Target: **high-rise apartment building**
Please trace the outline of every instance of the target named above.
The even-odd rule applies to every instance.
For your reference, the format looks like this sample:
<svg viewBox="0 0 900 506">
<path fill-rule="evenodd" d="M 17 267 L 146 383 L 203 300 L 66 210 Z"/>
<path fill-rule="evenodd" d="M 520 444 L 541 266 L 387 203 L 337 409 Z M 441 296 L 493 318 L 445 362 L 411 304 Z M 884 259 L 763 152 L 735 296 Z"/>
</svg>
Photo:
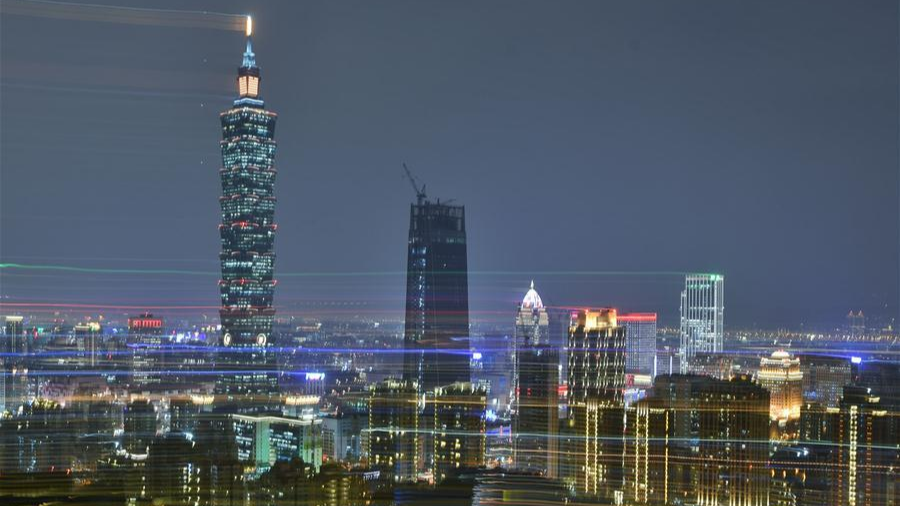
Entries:
<svg viewBox="0 0 900 506">
<path fill-rule="evenodd" d="M 466 382 L 436 388 L 433 397 L 433 446 L 433 475 L 436 482 L 441 482 L 457 470 L 478 468 L 483 465 L 485 456 L 486 434 L 485 414 L 487 399 L 487 388 L 482 385 Z"/>
<path fill-rule="evenodd" d="M 624 498 L 626 504 L 686 504 L 768 506 L 770 473 L 766 466 L 768 460 L 769 396 L 765 389 L 752 383 L 748 376 L 739 376 L 727 381 L 699 375 L 657 376 L 651 396 L 637 402 L 629 412 L 626 462 L 627 476 Z"/>
<path fill-rule="evenodd" d="M 558 434 L 559 422 L 558 412 L 559 360 L 559 350 L 549 344 L 549 320 L 547 311 L 533 283 L 520 305 L 516 320 L 514 384 L 513 445 L 515 466 L 519 469 L 535 472 L 551 477 L 557 477 Z"/>
<path fill-rule="evenodd" d="M 158 428 L 158 415 L 155 407 L 148 399 L 136 399 L 126 405 L 124 411 L 124 418 L 123 447 L 129 454 L 146 455 L 148 447 L 155 436 Z"/>
<path fill-rule="evenodd" d="M 220 256 L 222 278 L 219 283 L 221 302 L 220 316 L 222 327 L 221 345 L 230 348 L 246 348 L 246 352 L 233 352 L 222 354 L 217 364 L 223 376 L 217 385 L 218 392 L 229 397 L 270 395 L 276 388 L 274 354 L 267 353 L 274 316 L 273 294 L 276 281 L 274 277 L 275 198 L 274 187 L 276 172 L 274 165 L 276 145 L 274 138 L 276 114 L 267 110 L 259 94 L 260 70 L 256 63 L 248 27 L 247 44 L 237 78 L 238 98 L 234 100 L 233 107 L 220 115 L 223 135 L 221 145 L 223 164 L 220 171 L 222 187 L 220 236 L 222 249 Z"/>
<path fill-rule="evenodd" d="M 410 482 L 416 480 L 418 470 L 420 421 L 418 403 L 418 388 L 416 384 L 400 380 L 389 379 L 371 386 L 369 395 L 368 450 L 369 463 L 372 468 L 380 471 L 387 481 L 400 482 Z"/>
<path fill-rule="evenodd" d="M 656 372 L 657 318 L 657 313 L 631 313 L 618 315 L 618 321 L 626 330 L 626 373 L 631 374 L 655 376 Z"/>
<path fill-rule="evenodd" d="M 580 310 L 573 315 L 568 338 L 568 414 L 565 437 L 566 462 L 560 464 L 565 477 L 579 494 L 612 500 L 622 493 L 624 457 L 624 399 L 625 377 L 625 328 L 618 325 L 616 309 Z"/>
<path fill-rule="evenodd" d="M 408 247 L 406 301 L 404 343 L 405 347 L 404 379 L 417 383 L 422 392 L 431 393 L 436 388 L 454 383 L 470 381 L 467 251 L 464 207 L 427 199 L 424 194 L 420 194 L 417 203 L 411 205 Z"/>
<path fill-rule="evenodd" d="M 852 379 L 852 369 L 850 360 L 845 357 L 835 357 L 816 354 L 800 355 L 800 365 L 802 374 L 803 392 L 803 397 L 806 401 L 818 403 L 826 407 L 833 408 L 839 407 L 844 387 L 850 384 Z"/>
<path fill-rule="evenodd" d="M 900 455 L 896 416 L 896 412 L 887 410 L 880 396 L 867 387 L 847 386 L 840 405 L 833 441 L 837 449 L 837 462 L 832 463 L 833 476 L 830 506 L 871 506 L 889 504 L 889 493 L 893 493 L 893 485 L 897 479 L 897 469 L 893 466 L 900 461 Z"/>
<path fill-rule="evenodd" d="M 694 372 L 693 359 L 699 353 L 722 353 L 724 344 L 724 277 L 716 274 L 690 274 L 685 277 L 685 287 L 681 294 L 680 341 L 681 372 Z"/>
</svg>

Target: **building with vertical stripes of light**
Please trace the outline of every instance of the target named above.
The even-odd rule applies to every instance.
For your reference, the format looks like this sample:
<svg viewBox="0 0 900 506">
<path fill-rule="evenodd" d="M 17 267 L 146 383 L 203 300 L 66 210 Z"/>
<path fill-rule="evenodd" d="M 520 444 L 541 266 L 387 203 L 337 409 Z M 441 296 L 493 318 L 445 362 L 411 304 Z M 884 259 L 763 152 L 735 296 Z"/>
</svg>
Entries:
<svg viewBox="0 0 900 506">
<path fill-rule="evenodd" d="M 693 372 L 693 360 L 698 353 L 722 353 L 724 344 L 724 277 L 717 274 L 691 274 L 686 276 L 684 289 L 681 294 L 680 343 L 679 353 L 682 373 Z"/>
<path fill-rule="evenodd" d="M 577 494 L 588 497 L 614 500 L 623 490 L 625 411 L 624 397 L 625 379 L 625 328 L 618 324 L 616 309 L 605 308 L 596 310 L 580 310 L 573 315 L 570 327 L 568 343 L 568 412 L 563 434 L 565 459 L 560 461 L 560 472 Z"/>
</svg>

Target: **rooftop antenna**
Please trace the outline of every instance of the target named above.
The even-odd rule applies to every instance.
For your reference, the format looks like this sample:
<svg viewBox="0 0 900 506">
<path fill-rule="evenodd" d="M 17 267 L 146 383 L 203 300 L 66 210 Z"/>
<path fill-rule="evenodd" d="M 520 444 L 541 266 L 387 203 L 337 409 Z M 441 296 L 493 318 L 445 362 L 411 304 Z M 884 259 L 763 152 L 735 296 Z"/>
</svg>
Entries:
<svg viewBox="0 0 900 506">
<path fill-rule="evenodd" d="M 426 186 L 423 184 L 419 185 L 418 181 L 408 168 L 405 162 L 402 165 L 405 172 L 405 176 L 408 180 L 413 188 L 416 194 L 418 204 L 421 205 L 427 197 L 426 192 Z"/>
</svg>

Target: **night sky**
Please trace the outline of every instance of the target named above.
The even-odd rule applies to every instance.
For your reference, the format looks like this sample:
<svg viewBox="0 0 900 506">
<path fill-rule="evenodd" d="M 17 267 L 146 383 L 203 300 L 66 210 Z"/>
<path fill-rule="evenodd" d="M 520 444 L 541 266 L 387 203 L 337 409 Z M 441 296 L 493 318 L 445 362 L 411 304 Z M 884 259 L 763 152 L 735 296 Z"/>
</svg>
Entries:
<svg viewBox="0 0 900 506">
<path fill-rule="evenodd" d="M 511 320 L 531 278 L 550 305 L 615 305 L 628 310 L 659 311 L 665 324 L 677 318 L 680 271 L 722 272 L 726 277 L 726 327 L 838 323 L 850 308 L 887 316 L 898 313 L 898 8 L 897 1 L 617 2 L 439 1 L 127 2 L 114 5 L 254 14 L 254 44 L 267 106 L 278 113 L 276 306 L 283 312 L 340 301 L 402 313 L 410 187 L 400 176 L 405 161 L 434 196 L 466 205 L 473 313 Z M 3 262 L 125 270 L 119 273 L 3 269 L 2 300 L 120 305 L 217 305 L 220 112 L 230 106 L 244 42 L 242 32 L 214 28 L 200 16 L 157 12 L 150 23 L 134 24 L 142 11 L 113 11 L 104 23 L 50 13 L 51 3 L 29 16 L 10 13 L 22 0 L 4 0 L 0 9 L 0 254 Z M 637 276 L 566 274 L 574 271 L 648 272 Z M 135 272 L 161 269 L 192 271 L 178 275 Z"/>
</svg>

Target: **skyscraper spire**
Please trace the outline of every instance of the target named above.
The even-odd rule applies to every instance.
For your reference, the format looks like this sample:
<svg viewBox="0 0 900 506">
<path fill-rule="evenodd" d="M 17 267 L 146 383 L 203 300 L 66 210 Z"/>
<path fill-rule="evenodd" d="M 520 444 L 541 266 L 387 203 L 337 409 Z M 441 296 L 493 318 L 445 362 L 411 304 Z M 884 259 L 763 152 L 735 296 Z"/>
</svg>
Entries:
<svg viewBox="0 0 900 506">
<path fill-rule="evenodd" d="M 238 71 L 238 83 L 239 101 L 247 98 L 254 99 L 258 99 L 259 91 L 260 71 L 256 64 L 255 55 L 252 48 L 252 18 L 248 15 L 245 34 L 247 38 L 245 51 L 243 54 L 242 64 Z"/>
<path fill-rule="evenodd" d="M 247 35 L 246 48 L 243 54 L 242 68 L 256 68 L 255 54 L 252 49 L 252 37 Z"/>
</svg>

